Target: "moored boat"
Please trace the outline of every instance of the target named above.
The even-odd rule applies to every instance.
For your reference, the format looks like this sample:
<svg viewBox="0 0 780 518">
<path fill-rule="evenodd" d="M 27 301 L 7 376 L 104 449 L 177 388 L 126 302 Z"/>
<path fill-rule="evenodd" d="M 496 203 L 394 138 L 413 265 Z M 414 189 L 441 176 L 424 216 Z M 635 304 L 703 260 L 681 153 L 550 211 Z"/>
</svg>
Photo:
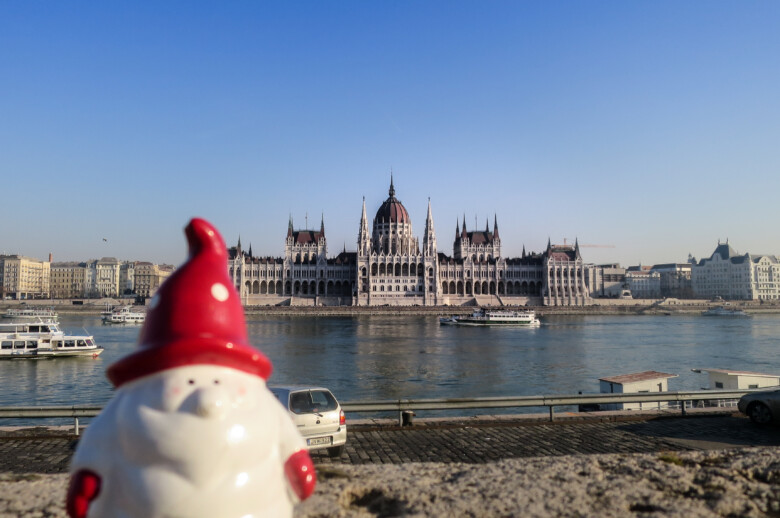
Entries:
<svg viewBox="0 0 780 518">
<path fill-rule="evenodd" d="M 739 317 L 745 317 L 749 315 L 742 310 L 734 308 L 726 308 L 722 306 L 718 306 L 707 310 L 702 312 L 702 316 Z"/>
<path fill-rule="evenodd" d="M 97 357 L 103 352 L 103 348 L 97 346 L 92 335 L 70 335 L 61 330 L 57 321 L 49 319 L 39 318 L 34 320 L 8 323 L 0 323 L 0 359 L 22 359 L 27 358 L 36 359 L 56 357 Z"/>
<path fill-rule="evenodd" d="M 512 326 L 535 327 L 541 325 L 533 310 L 513 311 L 480 309 L 467 316 L 453 316 L 448 318 L 440 317 L 440 324 L 445 325 L 486 326 Z"/>
<path fill-rule="evenodd" d="M 123 306 L 113 310 L 107 314 L 103 314 L 103 323 L 108 324 L 140 324 L 144 322 L 146 314 L 143 312 L 136 311 L 130 306 Z"/>
<path fill-rule="evenodd" d="M 10 308 L 3 314 L 3 318 L 7 318 L 17 320 L 34 319 L 41 318 L 49 320 L 57 319 L 58 315 L 52 308 Z"/>
</svg>

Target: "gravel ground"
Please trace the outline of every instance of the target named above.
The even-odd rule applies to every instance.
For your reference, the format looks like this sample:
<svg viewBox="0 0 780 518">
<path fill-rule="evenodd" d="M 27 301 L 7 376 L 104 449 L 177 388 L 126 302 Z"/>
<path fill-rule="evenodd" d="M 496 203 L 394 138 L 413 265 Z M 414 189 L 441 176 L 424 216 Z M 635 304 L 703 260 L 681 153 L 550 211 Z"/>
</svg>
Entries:
<svg viewBox="0 0 780 518">
<path fill-rule="evenodd" d="M 497 516 L 554 517 L 654 517 L 753 517 L 780 516 L 780 448 L 768 447 L 679 453 L 586 455 L 513 459 L 485 464 L 412 463 L 399 465 L 328 465 L 318 467 L 319 482 L 314 496 L 296 508 L 296 516 L 309 518 L 340 517 L 444 516 L 487 517 Z M 68 475 L 16 474 L 0 474 L 0 517 L 64 517 L 63 500 Z"/>
</svg>

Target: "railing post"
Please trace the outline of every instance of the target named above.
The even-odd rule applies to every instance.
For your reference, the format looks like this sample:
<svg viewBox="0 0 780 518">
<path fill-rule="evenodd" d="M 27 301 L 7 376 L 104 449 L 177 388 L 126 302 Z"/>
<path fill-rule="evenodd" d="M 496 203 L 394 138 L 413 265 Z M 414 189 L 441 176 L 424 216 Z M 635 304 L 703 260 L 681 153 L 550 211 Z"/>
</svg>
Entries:
<svg viewBox="0 0 780 518">
<path fill-rule="evenodd" d="M 79 421 L 78 417 L 74 417 L 74 434 L 77 436 L 79 436 Z"/>
<path fill-rule="evenodd" d="M 682 400 L 684 401 L 681 401 L 681 415 L 684 416 L 686 415 L 686 409 L 685 407 L 686 401 Z"/>
<path fill-rule="evenodd" d="M 549 405 L 549 421 L 552 422 L 554 421 L 554 407 L 553 405 Z"/>
</svg>

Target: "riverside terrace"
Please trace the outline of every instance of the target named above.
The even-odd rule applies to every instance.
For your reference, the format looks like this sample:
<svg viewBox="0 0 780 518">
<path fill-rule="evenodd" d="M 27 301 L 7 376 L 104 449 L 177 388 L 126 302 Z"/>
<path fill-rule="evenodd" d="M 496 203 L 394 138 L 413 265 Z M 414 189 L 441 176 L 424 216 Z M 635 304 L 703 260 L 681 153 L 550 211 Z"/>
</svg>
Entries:
<svg viewBox="0 0 780 518">
<path fill-rule="evenodd" d="M 318 482 L 314 496 L 295 508 L 296 517 L 437 516 L 582 516 L 617 517 L 776 516 L 780 510 L 780 435 L 775 428 L 754 427 L 745 417 L 724 412 L 702 414 L 692 410 L 686 417 L 626 415 L 594 417 L 568 416 L 550 424 L 545 416 L 486 418 L 449 421 L 419 419 L 413 426 L 401 427 L 391 423 L 351 422 L 346 452 L 338 460 L 314 451 Z M 66 516 L 63 507 L 67 482 L 67 468 L 77 440 L 69 431 L 39 428 L 0 430 L 0 516 Z"/>
</svg>

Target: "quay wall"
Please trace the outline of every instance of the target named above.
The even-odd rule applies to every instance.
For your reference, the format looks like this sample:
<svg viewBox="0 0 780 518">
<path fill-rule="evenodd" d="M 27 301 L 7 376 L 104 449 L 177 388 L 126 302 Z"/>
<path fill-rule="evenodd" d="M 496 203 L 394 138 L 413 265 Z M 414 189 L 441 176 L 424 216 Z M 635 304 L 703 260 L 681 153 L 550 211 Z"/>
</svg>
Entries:
<svg viewBox="0 0 780 518">
<path fill-rule="evenodd" d="M 729 307 L 741 309 L 750 314 L 780 314 L 780 302 L 741 301 L 717 302 L 700 299 L 591 299 L 587 305 L 581 306 L 506 305 L 500 306 L 488 306 L 504 309 L 532 309 L 541 317 L 548 315 L 656 315 L 697 314 L 709 308 L 728 304 Z M 476 310 L 477 304 L 441 306 L 371 306 L 297 305 L 259 306 L 245 306 L 245 314 L 250 315 L 338 316 L 383 315 L 405 316 L 410 315 L 432 315 L 443 316 L 468 314 Z M 131 303 L 130 301 L 114 299 L 92 299 L 78 300 L 76 305 L 70 300 L 45 300 L 3 301 L 0 305 L 0 314 L 10 308 L 29 307 L 52 307 L 61 315 L 98 315 L 109 307 Z"/>
</svg>

